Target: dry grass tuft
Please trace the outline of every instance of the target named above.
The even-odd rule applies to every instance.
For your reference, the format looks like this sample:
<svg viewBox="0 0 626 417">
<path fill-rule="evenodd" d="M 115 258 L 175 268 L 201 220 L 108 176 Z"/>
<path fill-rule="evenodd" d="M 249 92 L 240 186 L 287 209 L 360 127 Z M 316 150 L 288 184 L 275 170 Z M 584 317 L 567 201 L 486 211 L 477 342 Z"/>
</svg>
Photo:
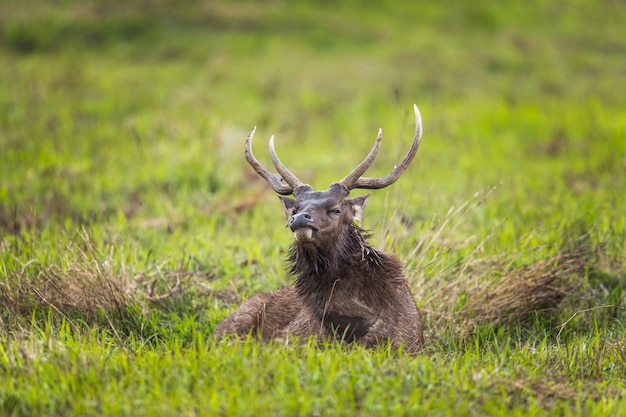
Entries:
<svg viewBox="0 0 626 417">
<path fill-rule="evenodd" d="M 538 315 L 558 317 L 560 312 L 569 308 L 571 303 L 564 303 L 565 299 L 579 300 L 582 296 L 582 290 L 585 286 L 589 269 L 594 267 L 595 257 L 590 246 L 581 246 L 559 252 L 547 259 L 543 259 L 517 267 L 510 266 L 516 255 L 510 255 L 505 259 L 468 262 L 449 272 L 448 281 L 442 286 L 440 280 L 425 281 L 426 288 L 422 288 L 421 292 L 429 295 L 422 308 L 431 338 L 436 338 L 445 334 L 455 334 L 462 337 L 474 334 L 479 327 L 486 325 L 496 327 L 508 324 L 524 324 Z"/>
<path fill-rule="evenodd" d="M 181 279 L 190 274 L 183 271 L 164 274 L 158 266 L 148 271 L 128 271 L 124 265 L 115 264 L 114 254 L 119 248 L 112 243 L 105 246 L 109 253 L 102 253 L 98 249 L 103 244 L 95 244 L 89 234 L 83 230 L 78 237 L 69 240 L 66 248 L 67 260 L 64 265 L 57 264 L 41 265 L 36 261 L 31 261 L 22 265 L 18 270 L 12 270 L 9 279 L 0 281 L 0 325 L 5 321 L 12 323 L 7 328 L 21 326 L 23 319 L 27 320 L 36 312 L 44 313 L 51 310 L 77 328 L 79 322 L 106 324 L 114 331 L 124 326 L 130 312 L 136 311 L 145 316 L 150 310 L 181 292 Z"/>
<path fill-rule="evenodd" d="M 511 253 L 497 258 L 485 258 L 482 247 L 489 235 L 481 242 L 472 236 L 458 241 L 460 227 L 476 208 L 481 205 L 494 188 L 476 194 L 469 200 L 449 210 L 447 214 L 424 232 L 408 256 L 409 279 L 413 284 L 415 295 L 420 304 L 431 340 L 454 335 L 461 337 L 472 335 L 482 326 L 488 325 L 496 327 L 507 324 L 523 324 L 538 316 L 564 318 L 562 313 L 568 313 L 575 301 L 581 301 L 594 294 L 583 294 L 583 288 L 588 287 L 588 272 L 598 270 L 601 251 L 594 248 L 587 235 L 582 231 L 553 249 L 552 255 L 548 255 L 545 246 L 527 250 L 522 253 Z M 520 259 L 532 259 L 536 259 L 520 266 Z M 469 246 L 474 248 L 470 253 L 466 253 Z"/>
<path fill-rule="evenodd" d="M 541 260 L 506 271 L 498 281 L 486 280 L 480 285 L 473 288 L 467 296 L 468 302 L 457 312 L 464 330 L 474 328 L 479 325 L 486 324 L 497 326 L 509 322 L 524 322 L 538 313 L 556 312 L 565 297 L 571 294 L 579 294 L 584 282 L 586 273 L 593 261 L 590 248 L 582 246 L 575 249 L 557 253 L 553 257 Z"/>
</svg>

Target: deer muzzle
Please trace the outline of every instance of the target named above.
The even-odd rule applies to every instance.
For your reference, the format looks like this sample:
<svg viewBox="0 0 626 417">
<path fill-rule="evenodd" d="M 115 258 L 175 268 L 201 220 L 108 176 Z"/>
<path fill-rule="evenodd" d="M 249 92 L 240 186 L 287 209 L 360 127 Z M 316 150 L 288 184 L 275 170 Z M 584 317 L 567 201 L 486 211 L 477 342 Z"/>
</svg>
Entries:
<svg viewBox="0 0 626 417">
<path fill-rule="evenodd" d="M 314 225 L 314 220 L 313 216 L 305 212 L 295 214 L 289 221 L 288 225 L 293 232 L 296 240 L 302 242 L 308 242 L 312 240 L 314 232 L 315 232 L 319 229 Z"/>
<path fill-rule="evenodd" d="M 316 228 L 313 225 L 314 219 L 309 213 L 304 212 L 298 213 L 293 216 L 289 221 L 288 225 L 292 231 L 304 227 L 308 227 L 314 229 Z"/>
</svg>

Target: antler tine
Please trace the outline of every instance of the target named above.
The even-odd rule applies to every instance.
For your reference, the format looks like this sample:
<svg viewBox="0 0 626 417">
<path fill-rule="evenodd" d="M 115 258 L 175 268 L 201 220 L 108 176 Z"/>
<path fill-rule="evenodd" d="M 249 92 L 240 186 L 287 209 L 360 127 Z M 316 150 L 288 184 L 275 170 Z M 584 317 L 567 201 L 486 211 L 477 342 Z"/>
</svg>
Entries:
<svg viewBox="0 0 626 417">
<path fill-rule="evenodd" d="M 355 182 L 362 176 L 370 166 L 374 160 L 377 154 L 381 144 L 382 140 L 382 129 L 379 129 L 378 135 L 375 143 L 371 150 L 364 160 L 339 182 L 346 190 L 350 190 Z"/>
<path fill-rule="evenodd" d="M 248 136 L 246 140 L 244 154 L 246 159 L 255 171 L 271 185 L 275 192 L 282 195 L 291 195 L 295 189 L 288 185 L 281 183 L 281 176 L 270 172 L 254 157 L 251 147 L 252 140 L 256 129 L 256 125 Z"/>
<path fill-rule="evenodd" d="M 413 159 L 417 152 L 421 142 L 422 134 L 422 122 L 421 115 L 417 106 L 414 103 L 414 108 L 416 124 L 415 136 L 411 146 L 400 165 L 395 166 L 392 172 L 383 177 L 377 178 L 367 178 L 365 177 L 359 178 L 353 183 L 349 189 L 353 189 L 357 188 L 364 189 L 378 189 L 386 187 L 394 183 L 404 172 Z"/>
<path fill-rule="evenodd" d="M 295 192 L 299 188 L 306 184 L 301 181 L 282 164 L 276 153 L 274 146 L 274 136 L 271 136 L 269 143 L 270 153 L 271 158 L 274 165 L 276 169 L 284 181 L 290 186 L 291 190 Z"/>
</svg>

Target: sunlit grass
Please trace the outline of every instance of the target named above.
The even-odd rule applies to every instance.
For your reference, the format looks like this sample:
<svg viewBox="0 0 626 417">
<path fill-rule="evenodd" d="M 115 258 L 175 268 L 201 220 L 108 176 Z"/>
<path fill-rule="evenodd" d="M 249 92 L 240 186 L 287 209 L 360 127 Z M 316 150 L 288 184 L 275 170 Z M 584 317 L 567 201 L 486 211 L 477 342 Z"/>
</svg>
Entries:
<svg viewBox="0 0 626 417">
<path fill-rule="evenodd" d="M 388 415 L 389 411 L 403 414 L 439 410 L 446 404 L 450 414 L 461 410 L 499 414 L 522 408 L 531 414 L 546 410 L 565 415 L 575 415 L 593 404 L 596 414 L 611 413 L 620 410 L 614 399 L 623 389 L 624 356 L 618 347 L 601 342 L 609 336 L 600 328 L 588 339 L 557 345 L 545 339 L 532 339 L 520 345 L 501 332 L 477 336 L 473 347 L 438 352 L 434 349 L 419 358 L 393 354 L 384 349 L 374 353 L 356 347 L 348 349 L 335 346 L 261 344 L 245 342 L 231 346 L 215 346 L 195 329 L 189 346 L 181 347 L 173 339 L 163 344 L 150 344 L 131 338 L 121 347 L 108 333 L 95 330 L 77 333 L 66 323 L 52 333 L 51 327 L 32 328 L 38 332 L 37 338 L 15 341 L 0 351 L 4 365 L 11 368 L 10 375 L 23 381 L 5 394 L 4 409 L 24 414 L 53 412 L 87 415 L 144 415 L 165 414 L 180 411 L 210 415 L 217 413 L 244 414 L 253 410 L 259 415 L 290 415 L 294 413 L 334 415 L 344 415 L 347 410 L 372 415 Z M 5 379 L 3 383 L 5 390 L 11 382 Z"/>
</svg>

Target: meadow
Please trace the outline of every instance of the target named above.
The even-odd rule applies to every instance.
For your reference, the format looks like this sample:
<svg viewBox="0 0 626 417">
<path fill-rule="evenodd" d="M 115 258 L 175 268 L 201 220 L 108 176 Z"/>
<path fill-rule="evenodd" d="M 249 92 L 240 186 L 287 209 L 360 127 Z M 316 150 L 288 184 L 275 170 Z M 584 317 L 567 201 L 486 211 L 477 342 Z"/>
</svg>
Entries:
<svg viewBox="0 0 626 417">
<path fill-rule="evenodd" d="M 10 0 L 0 2 L 0 416 L 84 416 L 225 415 L 286 416 L 487 415 L 626 416 L 626 39 L 623 35 L 626 3 L 610 0 L 471 2 L 257 1 L 176 2 L 172 0 L 138 0 L 133 2 Z M 397 351 L 331 344 L 241 341 L 217 345 L 210 336 L 218 322 L 250 295 L 290 284 L 283 260 L 292 235 L 284 226 L 284 211 L 270 187 L 248 166 L 242 154 L 246 136 L 255 125 L 254 154 L 269 167 L 267 140 L 274 133 L 279 157 L 302 180 L 321 190 L 340 179 L 367 154 L 382 127 L 384 143 L 368 176 L 384 175 L 400 160 L 413 138 L 413 103 L 420 107 L 424 125 L 423 144 L 408 171 L 392 187 L 372 192 L 363 221 L 376 247 L 399 256 L 424 319 L 428 344 L 417 358 Z"/>
</svg>

